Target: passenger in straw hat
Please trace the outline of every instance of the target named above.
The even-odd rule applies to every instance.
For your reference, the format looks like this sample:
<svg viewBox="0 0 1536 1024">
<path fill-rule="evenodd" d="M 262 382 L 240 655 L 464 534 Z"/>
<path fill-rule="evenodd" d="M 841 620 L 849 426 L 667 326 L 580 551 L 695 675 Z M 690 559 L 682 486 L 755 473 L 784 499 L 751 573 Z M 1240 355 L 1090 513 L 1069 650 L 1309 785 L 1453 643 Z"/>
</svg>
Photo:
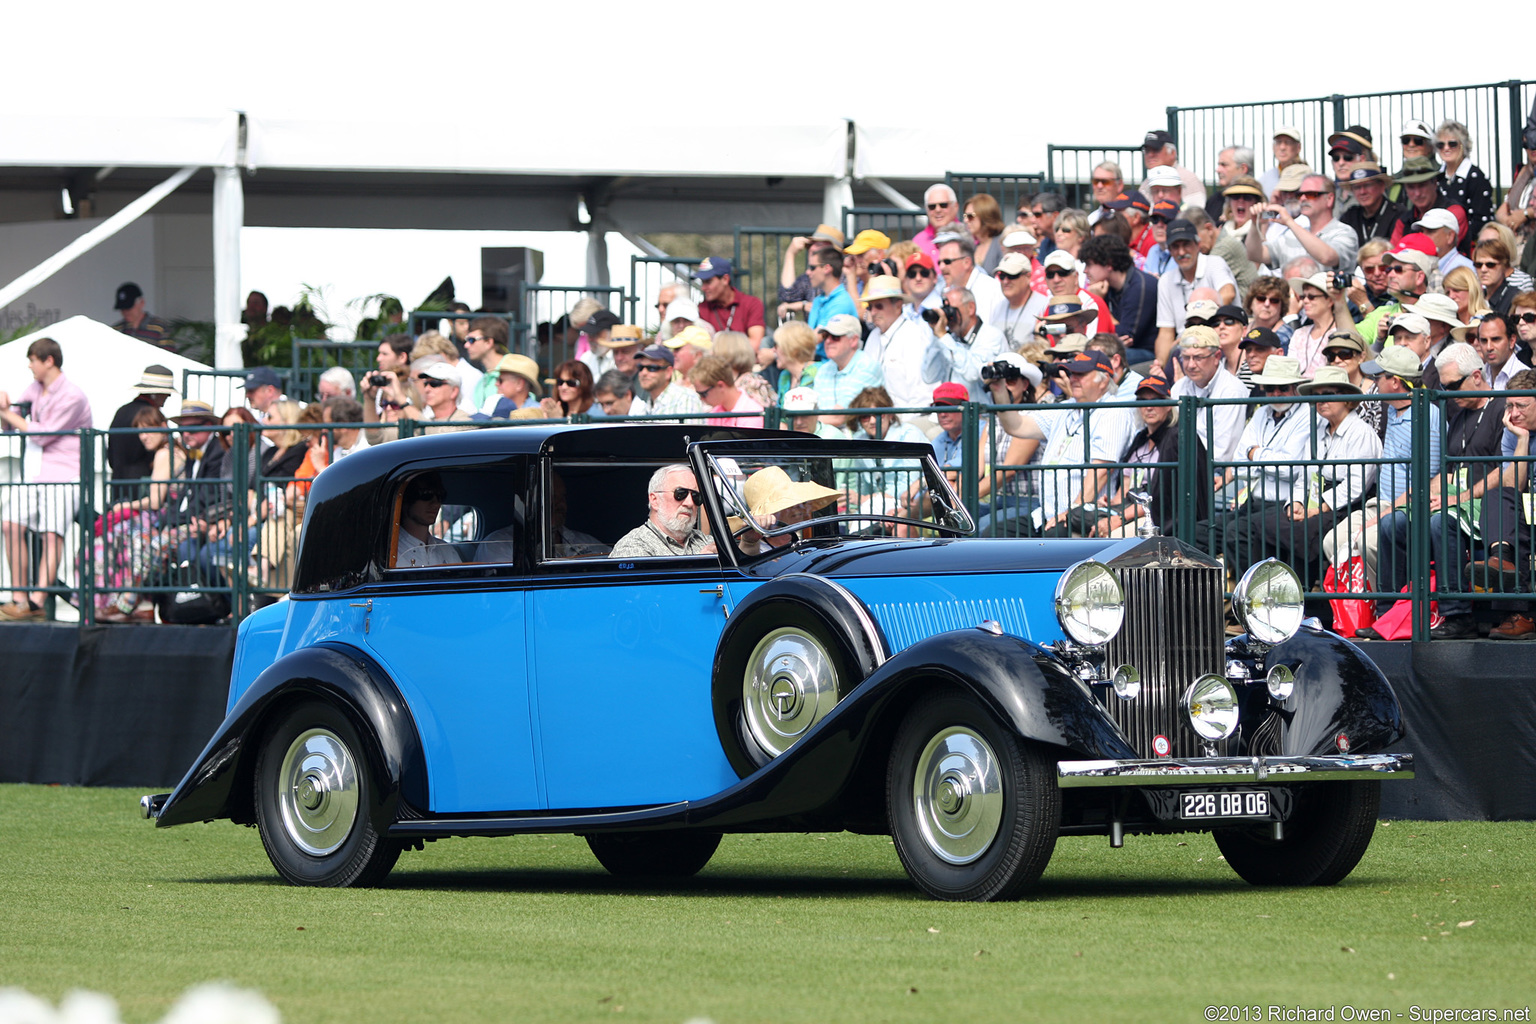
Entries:
<svg viewBox="0 0 1536 1024">
<path fill-rule="evenodd" d="M 519 353 L 512 353 L 502 357 L 494 367 L 496 379 L 496 401 L 487 403 L 489 408 L 482 407 L 481 411 L 496 419 L 508 418 L 513 411 L 539 407 L 539 399 L 542 394 L 541 371 L 536 361 L 529 356 Z"/>
<path fill-rule="evenodd" d="M 110 425 L 113 430 L 123 430 L 109 436 L 107 444 L 107 460 L 113 481 L 142 481 L 150 478 L 154 457 L 130 429 L 139 413 L 147 409 L 161 410 L 167 398 L 175 393 L 174 376 L 171 370 L 163 365 L 153 364 L 146 367 L 135 389 L 135 397 L 116 411 Z M 144 496 L 147 484 L 113 484 L 111 502 L 131 500 Z"/>
<path fill-rule="evenodd" d="M 757 528 L 764 531 L 809 521 L 814 513 L 836 502 L 842 492 L 810 481 L 793 481 L 784 469 L 778 466 L 769 466 L 755 472 L 746 480 L 741 493 Z M 775 548 L 791 545 L 800 538 L 800 530 L 773 537 L 765 537 L 750 528 L 741 538 L 742 549 L 748 553 L 757 553 L 763 544 Z M 732 516 L 729 520 L 733 533 L 748 525 L 741 518 Z"/>
</svg>

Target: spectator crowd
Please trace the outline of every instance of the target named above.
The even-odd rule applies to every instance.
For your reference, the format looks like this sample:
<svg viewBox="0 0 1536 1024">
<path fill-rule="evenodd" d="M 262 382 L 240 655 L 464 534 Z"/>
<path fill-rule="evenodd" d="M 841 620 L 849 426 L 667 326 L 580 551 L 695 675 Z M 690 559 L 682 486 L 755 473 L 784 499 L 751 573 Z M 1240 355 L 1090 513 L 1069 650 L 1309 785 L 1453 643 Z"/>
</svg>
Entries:
<svg viewBox="0 0 1536 1024">
<path fill-rule="evenodd" d="M 168 559 L 206 580 L 245 571 L 256 586 L 286 586 L 308 480 L 335 459 L 402 434 L 473 429 L 480 423 L 561 417 L 689 417 L 720 425 L 762 427 L 767 409 L 816 436 L 927 440 L 952 478 L 973 471 L 984 535 L 1121 537 L 1176 529 L 1192 515 L 1196 537 L 1236 573 L 1263 556 L 1284 558 L 1312 585 L 1356 561 L 1367 589 L 1393 594 L 1409 586 L 1409 507 L 1414 481 L 1428 479 L 1431 553 L 1440 591 L 1529 590 L 1536 499 L 1526 461 L 1536 399 L 1501 392 L 1533 390 L 1536 128 L 1525 132 L 1525 163 L 1502 198 L 1474 161 L 1474 141 L 1461 123 L 1410 120 L 1388 141 L 1361 125 L 1328 136 L 1329 168 L 1307 167 L 1299 129 L 1279 127 L 1263 164 L 1248 139 L 1221 150 L 1212 183 L 1182 165 L 1174 139 L 1158 130 L 1143 138 L 1144 180 L 1105 160 L 1091 171 L 1092 210 L 1073 209 L 1058 193 L 1027 195 L 1009 212 L 992 197 L 934 184 L 924 194 L 925 225 L 909 239 L 822 224 L 784 246 L 774 307 L 739 289 L 731 260 L 710 256 L 658 293 L 654 330 L 583 298 L 557 324 L 563 357 L 546 378 L 535 356 L 510 351 L 507 319 L 460 312 L 448 333 L 388 334 L 361 381 L 339 367 L 325 372 L 308 407 L 286 400 L 278 374 L 260 367 L 244 378 L 246 406 L 223 413 L 189 400 L 170 427 L 159 411 L 170 373 L 152 365 L 113 426 L 141 431 L 111 436 L 112 503 L 98 530 L 99 620 L 152 619 L 151 604 L 134 589 Z M 79 416 L 52 343 L 39 349 L 27 417 L 0 393 L 0 417 L 8 431 L 67 431 Z M 13 515 L 24 498 L 12 487 L 3 519 L 9 565 L 27 579 L 26 531 L 41 535 L 40 580 L 57 571 L 58 535 L 75 512 L 50 496 Z M 1524 604 L 1476 617 L 1467 601 L 1441 600 L 1436 636 L 1536 637 Z M 133 285 L 117 294 L 125 331 L 145 338 L 161 329 Z M 977 451 L 966 450 L 958 408 L 977 401 L 990 407 Z M 17 584 L 0 617 L 36 618 L 40 595 Z M 231 486 L 254 480 L 247 523 L 231 523 Z M 236 453 L 219 425 L 249 423 L 250 450 Z M 65 472 L 69 438 L 56 436 L 43 470 Z M 252 538 L 250 564 L 231 564 L 235 533 Z M 1177 399 L 1198 398 L 1196 423 L 1179 423 Z M 889 495 L 905 514 L 922 514 L 903 493 Z M 1444 395 L 1415 403 L 1421 388 Z"/>
</svg>

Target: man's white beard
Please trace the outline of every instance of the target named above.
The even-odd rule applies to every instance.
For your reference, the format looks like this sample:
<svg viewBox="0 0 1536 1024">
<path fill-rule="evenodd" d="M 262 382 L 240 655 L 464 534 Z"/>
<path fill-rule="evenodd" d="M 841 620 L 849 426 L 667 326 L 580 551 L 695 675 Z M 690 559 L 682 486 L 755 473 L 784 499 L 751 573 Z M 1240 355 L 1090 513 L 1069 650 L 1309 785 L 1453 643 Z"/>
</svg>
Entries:
<svg viewBox="0 0 1536 1024">
<path fill-rule="evenodd" d="M 660 524 L 664 530 L 675 535 L 685 535 L 693 529 L 697 519 L 696 513 L 687 512 L 680 509 L 677 515 L 669 519 L 660 519 Z"/>
</svg>

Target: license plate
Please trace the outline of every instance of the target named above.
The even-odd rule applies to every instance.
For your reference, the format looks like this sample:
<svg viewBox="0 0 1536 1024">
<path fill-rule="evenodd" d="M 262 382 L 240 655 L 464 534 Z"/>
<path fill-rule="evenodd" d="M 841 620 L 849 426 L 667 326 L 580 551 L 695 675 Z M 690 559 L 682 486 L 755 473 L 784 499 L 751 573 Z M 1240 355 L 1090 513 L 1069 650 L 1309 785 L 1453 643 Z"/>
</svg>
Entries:
<svg viewBox="0 0 1536 1024">
<path fill-rule="evenodd" d="M 1217 792 L 1213 793 L 1191 792 L 1180 792 L 1180 819 L 1204 819 L 1250 817 L 1268 817 L 1270 813 L 1269 793 L 1265 791 L 1252 792 Z"/>
</svg>

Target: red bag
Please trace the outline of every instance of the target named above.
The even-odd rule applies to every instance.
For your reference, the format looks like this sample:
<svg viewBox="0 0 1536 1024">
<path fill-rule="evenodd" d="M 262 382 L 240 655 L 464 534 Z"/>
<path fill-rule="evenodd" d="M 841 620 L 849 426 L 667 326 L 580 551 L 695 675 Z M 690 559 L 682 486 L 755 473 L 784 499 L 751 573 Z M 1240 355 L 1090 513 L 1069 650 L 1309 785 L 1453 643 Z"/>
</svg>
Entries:
<svg viewBox="0 0 1536 1024">
<path fill-rule="evenodd" d="M 1376 621 L 1373 601 L 1366 599 L 1330 599 L 1329 604 L 1332 611 L 1334 631 L 1347 638 L 1353 637 L 1357 630 L 1370 626 Z M 1328 593 L 1354 593 L 1368 591 L 1364 562 L 1362 556 L 1353 556 L 1342 567 L 1331 565 L 1326 569 L 1323 580 L 1323 590 Z"/>
<path fill-rule="evenodd" d="M 1385 613 L 1376 620 L 1373 627 L 1384 640 L 1403 640 L 1410 639 L 1412 634 L 1411 611 L 1411 600 L 1404 599 L 1397 602 Z M 1432 628 L 1444 624 L 1444 619 L 1438 609 L 1438 602 L 1432 602 L 1430 609 L 1430 624 Z M 1435 587 L 1435 573 L 1431 571 L 1429 585 L 1431 592 Z M 1410 588 L 1405 586 L 1401 592 L 1408 593 Z"/>
</svg>

